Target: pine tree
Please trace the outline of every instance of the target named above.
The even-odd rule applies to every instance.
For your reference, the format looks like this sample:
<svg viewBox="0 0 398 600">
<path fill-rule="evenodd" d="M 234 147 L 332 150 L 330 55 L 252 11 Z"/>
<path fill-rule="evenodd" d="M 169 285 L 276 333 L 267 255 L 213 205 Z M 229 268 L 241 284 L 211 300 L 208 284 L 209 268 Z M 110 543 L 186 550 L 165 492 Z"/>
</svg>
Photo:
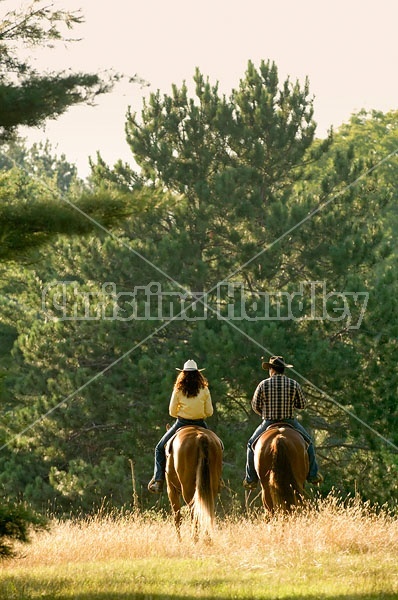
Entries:
<svg viewBox="0 0 398 600">
<path fill-rule="evenodd" d="M 276 65 L 263 62 L 257 71 L 250 62 L 238 89 L 227 99 L 196 70 L 195 77 L 195 98 L 190 98 L 185 84 L 180 88 L 174 85 L 170 95 L 153 94 L 144 106 L 141 116 L 130 114 L 127 122 L 127 138 L 146 185 L 169 190 L 169 228 L 159 227 L 152 233 L 160 239 L 151 255 L 154 262 L 190 291 L 213 290 L 226 278 L 232 285 L 234 297 L 220 299 L 226 320 L 223 325 L 214 313 L 191 329 L 190 342 L 200 356 L 205 356 L 209 348 L 239 370 L 226 378 L 219 372 L 230 416 L 254 387 L 252 370 L 241 365 L 265 349 L 291 356 L 301 374 L 316 385 L 305 384 L 310 403 L 308 426 L 316 436 L 322 458 L 332 472 L 334 461 L 343 464 L 353 462 L 349 476 L 353 481 L 358 463 L 367 464 L 371 453 L 371 442 L 366 430 L 350 414 L 369 404 L 366 376 L 356 383 L 355 402 L 352 398 L 351 373 L 369 363 L 362 350 L 360 331 L 336 318 L 344 309 L 341 299 L 368 292 L 378 260 L 387 250 L 383 240 L 385 221 L 372 217 L 393 200 L 392 190 L 377 186 L 378 173 L 372 171 L 368 158 L 350 144 L 343 144 L 338 136 L 315 142 L 312 101 L 306 81 L 303 87 L 288 80 L 280 85 Z M 308 297 L 295 306 L 295 319 L 277 318 L 278 298 L 296 297 L 306 282 L 320 282 L 327 299 L 323 318 L 314 320 L 308 318 L 311 308 Z M 228 325 L 231 304 L 237 315 L 249 307 L 249 320 L 243 318 Z M 261 318 L 264 292 L 270 297 L 270 318 Z M 360 304 L 350 305 L 351 325 L 359 318 Z M 324 390 L 337 401 L 332 403 L 320 390 Z M 333 356 L 333 371 L 325 368 Z M 166 256 L 161 250 L 168 246 L 172 251 Z"/>
<path fill-rule="evenodd" d="M 0 505 L 0 559 L 8 558 L 14 555 L 13 543 L 18 542 L 27 543 L 31 540 L 29 536 L 31 530 L 39 530 L 46 527 L 45 519 L 32 511 L 32 510 L 21 504 L 15 504 L 5 503 L 3 499 Z"/>
<path fill-rule="evenodd" d="M 49 168 L 49 149 L 45 147 L 40 148 L 41 164 L 38 158 L 38 148 L 32 149 L 29 156 L 35 155 L 34 171 L 25 151 L 16 152 L 9 143 L 15 140 L 20 126 L 38 127 L 50 118 L 56 118 L 70 107 L 79 103 L 92 103 L 99 94 L 110 92 L 119 75 L 110 73 L 106 79 L 96 74 L 77 73 L 73 74 L 55 73 L 39 74 L 29 60 L 21 57 L 21 46 L 45 46 L 65 39 L 62 28 L 69 30 L 82 21 L 80 14 L 54 8 L 40 0 L 34 0 L 26 10 L 9 12 L 3 17 L 0 29 L 0 103 L 2 108 L 0 116 L 0 161 L 3 166 L 0 183 L 2 200 L 0 211 L 1 260 L 13 260 L 23 258 L 33 249 L 42 245 L 60 233 L 81 235 L 98 228 L 96 221 L 103 227 L 114 225 L 126 214 L 126 202 L 121 195 L 113 198 L 103 194 L 94 196 L 85 191 L 85 197 L 81 197 L 83 190 L 74 189 L 74 194 L 69 194 L 71 178 L 76 170 L 73 165 L 70 172 L 61 173 L 61 165 L 66 166 L 66 162 L 61 160 L 56 166 L 58 180 L 54 183 Z M 28 178 L 34 178 L 36 182 L 28 183 Z"/>
<path fill-rule="evenodd" d="M 18 43 L 28 47 L 48 45 L 64 39 L 63 29 L 69 30 L 83 21 L 79 13 L 56 9 L 40 0 L 33 0 L 30 6 L 25 9 L 8 12 L 3 16 L 0 31 L 0 99 L 2 108 L 0 118 L 0 142 L 14 136 L 19 126 L 24 125 L 32 127 L 41 125 L 47 118 L 56 118 L 71 106 L 83 102 L 92 102 L 97 95 L 110 91 L 114 77 L 106 81 L 96 74 L 79 73 L 67 75 L 61 73 L 39 74 L 30 61 L 22 57 Z"/>
</svg>

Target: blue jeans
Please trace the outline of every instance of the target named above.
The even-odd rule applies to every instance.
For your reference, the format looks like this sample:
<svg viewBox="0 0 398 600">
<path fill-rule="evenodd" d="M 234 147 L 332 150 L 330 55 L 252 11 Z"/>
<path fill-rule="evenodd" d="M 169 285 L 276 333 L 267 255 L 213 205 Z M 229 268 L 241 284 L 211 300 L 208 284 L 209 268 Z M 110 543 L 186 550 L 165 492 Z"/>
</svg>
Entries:
<svg viewBox="0 0 398 600">
<path fill-rule="evenodd" d="M 165 447 L 166 443 L 171 439 L 178 429 L 187 425 L 191 425 L 203 427 L 207 429 L 208 427 L 206 423 L 203 419 L 188 419 L 178 418 L 172 426 L 171 426 L 158 443 L 155 448 L 155 459 L 154 478 L 156 481 L 165 480 L 165 474 L 166 460 Z"/>
<path fill-rule="evenodd" d="M 263 420 L 250 438 L 247 445 L 246 479 L 249 482 L 255 482 L 259 480 L 255 470 L 253 444 L 257 439 L 271 424 L 279 422 L 284 422 L 292 426 L 302 434 L 304 438 L 308 443 L 309 469 L 308 479 L 316 476 L 318 472 L 318 466 L 316 460 L 314 446 L 311 437 L 297 419 L 293 418 L 294 419 L 268 420 Z"/>
</svg>

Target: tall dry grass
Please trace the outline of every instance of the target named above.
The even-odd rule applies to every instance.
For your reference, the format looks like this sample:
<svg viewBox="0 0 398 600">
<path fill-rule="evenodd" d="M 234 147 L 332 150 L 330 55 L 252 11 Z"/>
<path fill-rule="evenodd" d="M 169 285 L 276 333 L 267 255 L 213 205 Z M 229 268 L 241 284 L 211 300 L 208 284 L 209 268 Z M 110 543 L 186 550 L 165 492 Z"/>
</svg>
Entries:
<svg viewBox="0 0 398 600">
<path fill-rule="evenodd" d="M 182 542 L 178 542 L 171 518 L 162 516 L 153 512 L 118 515 L 102 515 L 65 522 L 53 520 L 49 531 L 34 534 L 30 545 L 17 547 L 17 557 L 2 564 L 8 569 L 19 567 L 52 566 L 79 563 L 155 558 L 184 558 L 216 557 L 219 562 L 227 561 L 231 565 L 256 567 L 272 569 L 284 564 L 315 563 L 324 555 L 342 556 L 371 554 L 376 561 L 391 562 L 395 569 L 398 562 L 398 519 L 384 510 L 376 511 L 356 500 L 346 504 L 331 496 L 289 516 L 281 514 L 268 519 L 263 512 L 254 514 L 250 517 L 222 518 L 217 519 L 211 545 L 201 542 L 193 544 L 187 516 L 182 528 Z"/>
</svg>

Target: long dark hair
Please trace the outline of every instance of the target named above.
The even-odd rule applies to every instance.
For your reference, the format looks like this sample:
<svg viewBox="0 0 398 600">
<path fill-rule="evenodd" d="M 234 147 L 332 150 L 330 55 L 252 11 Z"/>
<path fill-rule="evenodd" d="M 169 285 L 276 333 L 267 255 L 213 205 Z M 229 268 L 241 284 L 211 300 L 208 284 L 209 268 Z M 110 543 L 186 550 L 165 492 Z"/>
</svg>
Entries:
<svg viewBox="0 0 398 600">
<path fill-rule="evenodd" d="M 187 397 L 194 397 L 199 393 L 200 389 L 208 387 L 208 382 L 201 372 L 197 370 L 193 371 L 182 371 L 178 376 L 176 380 L 174 388 L 181 391 Z"/>
</svg>

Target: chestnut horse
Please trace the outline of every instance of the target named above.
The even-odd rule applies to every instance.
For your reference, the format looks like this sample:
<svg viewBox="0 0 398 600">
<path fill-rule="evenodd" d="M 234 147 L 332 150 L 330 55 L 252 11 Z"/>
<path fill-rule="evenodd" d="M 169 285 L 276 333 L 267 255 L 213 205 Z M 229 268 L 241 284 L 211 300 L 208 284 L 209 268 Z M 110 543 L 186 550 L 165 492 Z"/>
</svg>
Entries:
<svg viewBox="0 0 398 600">
<path fill-rule="evenodd" d="M 288 512 L 294 507 L 302 503 L 304 496 L 304 486 L 309 470 L 309 462 L 306 442 L 300 433 L 292 427 L 283 423 L 279 423 L 270 427 L 260 436 L 255 444 L 254 453 L 255 466 L 262 488 L 262 501 L 265 509 L 272 513 L 277 509 Z"/>
<path fill-rule="evenodd" d="M 195 426 L 185 426 L 179 429 L 166 445 L 166 477 L 168 497 L 173 511 L 177 534 L 180 540 L 181 510 L 180 495 L 189 508 L 192 523 L 193 535 L 195 542 L 199 537 L 199 532 L 209 539 L 214 523 L 216 496 L 219 492 L 221 479 L 223 446 L 221 441 L 215 433 L 208 429 Z"/>
</svg>

